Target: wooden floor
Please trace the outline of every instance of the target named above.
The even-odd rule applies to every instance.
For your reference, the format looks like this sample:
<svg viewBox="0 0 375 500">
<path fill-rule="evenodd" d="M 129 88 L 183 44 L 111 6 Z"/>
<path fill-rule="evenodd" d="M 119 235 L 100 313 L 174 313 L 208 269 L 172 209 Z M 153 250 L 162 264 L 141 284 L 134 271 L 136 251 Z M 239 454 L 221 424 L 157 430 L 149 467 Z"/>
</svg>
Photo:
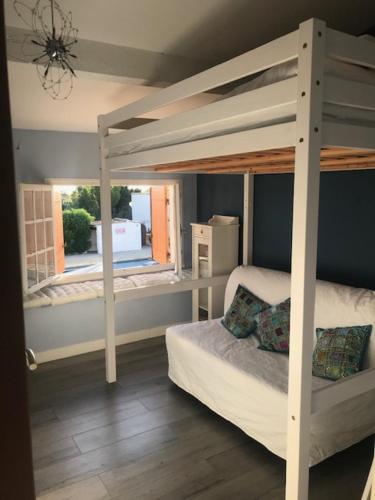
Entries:
<svg viewBox="0 0 375 500">
<path fill-rule="evenodd" d="M 182 498 L 235 500 L 270 500 L 283 499 L 284 491 L 285 462 L 172 384 L 167 377 L 167 356 L 163 337 L 124 346 L 119 349 L 119 382 L 109 386 L 104 383 L 104 352 L 99 352 L 41 365 L 36 373 L 30 373 L 30 402 L 32 421 L 36 488 L 39 498 L 46 500 L 163 499 L 177 500 Z M 310 499 L 323 500 L 327 499 L 353 500 L 360 499 L 372 458 L 374 440 L 368 439 L 311 469 L 310 478 Z"/>
</svg>

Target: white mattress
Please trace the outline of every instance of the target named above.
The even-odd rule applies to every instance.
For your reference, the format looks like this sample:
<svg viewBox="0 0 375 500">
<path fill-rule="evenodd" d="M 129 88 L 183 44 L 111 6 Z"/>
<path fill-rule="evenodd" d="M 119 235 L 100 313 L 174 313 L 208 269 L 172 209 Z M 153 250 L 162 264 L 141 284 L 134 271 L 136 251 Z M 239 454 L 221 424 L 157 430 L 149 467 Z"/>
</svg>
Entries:
<svg viewBox="0 0 375 500">
<path fill-rule="evenodd" d="M 174 383 L 196 397 L 214 411 L 239 427 L 247 434 L 261 443 L 274 453 L 282 458 L 286 458 L 287 396 L 288 370 L 288 356 L 282 354 L 263 351 L 257 349 L 258 342 L 255 336 L 239 340 L 233 337 L 221 324 L 219 319 L 202 322 L 175 326 L 168 328 L 166 335 L 169 363 L 169 376 Z M 313 416 L 311 430 L 310 465 L 313 465 L 374 433 L 375 429 L 375 390 L 335 406 L 325 413 Z M 335 382 L 313 377 L 313 389 Z"/>
<path fill-rule="evenodd" d="M 79 282 L 67 284 L 53 285 L 48 286 L 34 293 L 27 295 L 24 299 L 24 309 L 46 306 L 53 306 L 99 298 L 103 297 L 103 280 L 93 280 L 91 281 Z M 129 276 L 127 278 L 117 277 L 113 281 L 115 293 L 122 290 L 144 286 L 150 286 L 181 281 L 176 272 L 172 271 L 166 271 L 151 273 L 147 273 Z M 184 277 L 188 278 L 187 273 Z"/>
<path fill-rule="evenodd" d="M 131 145 L 122 147 L 116 150 L 115 154 L 122 154 L 141 151 L 206 138 L 267 126 L 274 124 L 290 122 L 296 119 L 296 108 L 294 103 L 283 106 L 277 106 L 272 109 L 264 110 L 232 117 L 218 123 L 210 123 L 189 131 L 176 131 L 170 134 L 164 139 L 150 137 Z M 236 96 L 248 91 L 255 91 L 265 86 L 291 78 L 297 75 L 297 59 L 271 68 L 248 82 L 237 87 L 220 99 Z M 363 109 L 341 106 L 325 103 L 323 107 L 323 113 L 326 118 L 371 126 L 375 126 L 375 112 Z M 370 70 L 340 61 L 328 60 L 325 69 L 326 74 L 352 81 L 364 83 L 375 86 L 375 71 Z"/>
<path fill-rule="evenodd" d="M 172 270 L 168 271 L 165 271 L 154 273 L 137 274 L 129 276 L 129 280 L 137 287 L 171 283 L 179 282 L 181 280 L 176 273 Z"/>
</svg>

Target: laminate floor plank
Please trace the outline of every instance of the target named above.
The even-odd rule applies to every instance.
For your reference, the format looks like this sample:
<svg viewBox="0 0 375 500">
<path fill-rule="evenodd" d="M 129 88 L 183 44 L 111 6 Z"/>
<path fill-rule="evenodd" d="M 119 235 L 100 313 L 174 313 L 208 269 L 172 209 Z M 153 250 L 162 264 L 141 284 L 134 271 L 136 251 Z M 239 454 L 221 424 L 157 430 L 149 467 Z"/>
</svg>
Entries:
<svg viewBox="0 0 375 500">
<path fill-rule="evenodd" d="M 143 382 L 134 384 L 126 389 L 118 383 L 109 385 L 105 385 L 88 391 L 86 393 L 76 397 L 67 398 L 63 401 L 57 401 L 54 410 L 59 419 L 64 420 L 83 414 L 89 411 L 95 411 L 100 410 L 108 406 L 113 408 L 138 399 L 151 394 L 155 395 L 172 387 L 172 384 L 164 373 L 163 376 L 154 378 Z"/>
<path fill-rule="evenodd" d="M 57 422 L 58 418 L 55 411 L 51 408 L 45 408 L 45 409 L 37 411 L 36 411 L 31 415 L 30 422 L 32 428 L 35 429 L 41 426 L 52 423 L 53 422 Z"/>
<path fill-rule="evenodd" d="M 282 483 L 285 475 L 284 465 L 284 461 L 275 456 L 271 461 L 268 453 L 260 444 L 248 439 L 241 440 L 241 442 L 207 458 L 207 463 L 212 467 L 212 479 L 210 484 L 208 477 L 204 485 L 201 481 L 201 485 L 191 484 L 187 487 L 181 488 L 180 485 L 173 491 L 166 495 L 162 495 L 163 500 L 170 500 L 182 498 L 212 498 L 220 497 L 225 498 L 233 484 L 239 477 L 239 482 L 242 483 L 242 476 L 252 475 L 254 479 L 250 482 L 246 491 L 247 498 L 252 498 L 253 483 L 256 477 L 260 480 L 260 475 L 270 478 L 276 475 L 278 480 L 269 484 L 273 485 Z M 256 496 L 259 491 L 264 491 L 264 482 L 257 490 L 253 492 Z"/>
<path fill-rule="evenodd" d="M 48 492 L 37 497 L 37 500 L 109 500 L 110 497 L 105 487 L 98 477 L 93 477 L 89 479 Z"/>
<path fill-rule="evenodd" d="M 150 410 L 161 408 L 165 406 L 171 405 L 175 405 L 177 406 L 189 404 L 190 405 L 194 404 L 195 400 L 190 396 L 178 389 L 174 386 L 172 386 L 163 391 L 146 395 L 139 394 L 138 397 L 139 401 L 147 408 Z"/>
<path fill-rule="evenodd" d="M 92 382 L 99 378 L 105 371 L 105 364 L 103 359 L 97 359 L 80 364 L 76 364 L 66 370 L 56 369 L 48 371 L 48 379 L 45 375 L 46 371 L 35 374 L 32 390 L 38 391 L 41 386 L 44 391 L 51 391 L 62 390 L 67 387 L 71 386 L 72 382 L 82 384 L 87 381 Z M 153 354 L 149 348 L 147 354 L 139 355 L 139 351 L 134 351 L 128 354 L 119 355 L 117 359 L 117 366 L 119 375 L 130 373 L 132 374 L 143 370 L 145 366 L 150 369 L 157 364 L 165 364 L 167 357 L 166 353 L 161 350 Z"/>
<path fill-rule="evenodd" d="M 89 432 L 94 432 L 96 429 L 111 425 L 117 426 L 120 421 L 130 420 L 134 417 L 139 418 L 140 415 L 150 412 L 139 401 L 135 400 L 120 406 L 113 408 L 107 407 L 100 410 L 87 412 L 81 415 L 72 418 L 68 420 L 60 421 L 36 429 L 32 434 L 32 438 L 33 442 L 36 446 L 41 445 L 47 445 L 54 442 L 57 436 L 61 439 L 65 437 L 72 437 L 80 435 L 84 435 Z"/>
<path fill-rule="evenodd" d="M 180 491 L 192 483 L 197 485 L 206 484 L 208 478 L 212 477 L 213 470 L 206 461 L 189 463 L 187 468 L 183 468 L 179 463 L 171 464 L 167 469 L 151 471 L 146 478 L 142 475 L 141 477 L 136 477 L 128 480 L 127 486 L 120 495 L 113 497 L 116 500 L 154 500 L 159 499 L 167 492 L 173 490 L 179 484 Z"/>
<path fill-rule="evenodd" d="M 125 494 L 129 488 L 138 489 L 133 485 L 144 484 L 146 489 L 153 487 L 153 495 L 161 495 L 175 488 L 179 483 L 171 483 L 171 476 L 183 476 L 194 464 L 206 462 L 208 472 L 205 481 L 216 482 L 217 478 L 214 469 L 207 459 L 212 456 L 234 447 L 244 439 L 240 432 L 224 435 L 220 429 L 214 430 L 216 426 L 211 426 L 208 420 L 202 422 L 202 428 L 199 433 L 195 427 L 196 435 L 182 435 L 180 439 L 171 443 L 164 448 L 153 452 L 134 463 L 127 464 L 121 467 L 115 468 L 101 474 L 100 477 L 110 493 L 115 497 L 121 493 Z M 158 488 L 154 487 L 158 481 Z"/>
<path fill-rule="evenodd" d="M 41 365 L 36 373 L 29 373 L 30 400 L 36 489 L 40 500 L 137 500 L 142 499 L 177 500 L 181 499 L 210 500 L 282 500 L 285 494 L 285 463 L 230 423 L 216 415 L 194 398 L 178 388 L 168 378 L 168 362 L 164 338 L 160 337 L 118 347 L 118 382 L 110 385 L 105 383 L 105 364 L 103 351 L 52 362 Z M 316 500 L 359 500 L 366 480 L 373 455 L 373 438 L 369 438 L 310 469 L 310 500 Z"/>
<path fill-rule="evenodd" d="M 67 458 L 70 458 L 82 454 L 71 436 L 63 439 L 58 438 L 46 444 L 38 445 L 33 444 L 33 452 L 34 470 L 37 470 Z"/>
<path fill-rule="evenodd" d="M 52 488 L 67 482 L 75 482 L 114 468 L 135 462 L 148 455 L 161 450 L 171 444 L 203 432 L 201 425 L 209 421 L 204 413 L 198 416 L 189 418 L 145 432 L 72 458 L 35 470 L 35 479 L 37 491 L 40 492 Z"/>
<path fill-rule="evenodd" d="M 107 445 L 151 430 L 181 419 L 197 414 L 198 410 L 194 407 L 189 408 L 185 407 L 163 407 L 163 408 L 143 413 L 136 416 L 103 426 L 94 429 L 74 436 L 74 439 L 81 452 L 84 453 Z"/>
<path fill-rule="evenodd" d="M 284 478 L 282 472 L 267 464 L 268 465 L 247 472 L 241 475 L 235 477 L 227 481 L 223 481 L 192 496 L 195 500 L 227 500 L 233 498 L 240 500 L 257 500 L 267 491 L 283 482 Z"/>
</svg>

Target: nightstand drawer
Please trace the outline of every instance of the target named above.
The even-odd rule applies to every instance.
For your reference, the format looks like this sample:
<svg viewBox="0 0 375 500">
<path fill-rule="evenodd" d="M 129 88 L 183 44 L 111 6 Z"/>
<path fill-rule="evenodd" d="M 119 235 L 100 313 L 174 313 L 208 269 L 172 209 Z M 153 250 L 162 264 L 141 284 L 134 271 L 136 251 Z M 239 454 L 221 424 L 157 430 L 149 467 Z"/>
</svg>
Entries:
<svg viewBox="0 0 375 500">
<path fill-rule="evenodd" d="M 193 237 L 200 237 L 209 238 L 211 233 L 211 227 L 203 225 L 193 225 L 192 229 L 192 233 Z"/>
</svg>

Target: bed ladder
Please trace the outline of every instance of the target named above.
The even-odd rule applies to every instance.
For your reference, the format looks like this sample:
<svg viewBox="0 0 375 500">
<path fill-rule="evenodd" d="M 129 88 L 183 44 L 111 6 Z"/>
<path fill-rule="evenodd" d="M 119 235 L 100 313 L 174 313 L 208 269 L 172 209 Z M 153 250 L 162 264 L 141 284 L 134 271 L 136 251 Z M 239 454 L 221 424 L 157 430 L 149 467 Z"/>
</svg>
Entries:
<svg viewBox="0 0 375 500">
<path fill-rule="evenodd" d="M 372 463 L 367 481 L 362 495 L 361 500 L 375 500 L 375 449 L 374 451 L 374 458 Z"/>
</svg>

